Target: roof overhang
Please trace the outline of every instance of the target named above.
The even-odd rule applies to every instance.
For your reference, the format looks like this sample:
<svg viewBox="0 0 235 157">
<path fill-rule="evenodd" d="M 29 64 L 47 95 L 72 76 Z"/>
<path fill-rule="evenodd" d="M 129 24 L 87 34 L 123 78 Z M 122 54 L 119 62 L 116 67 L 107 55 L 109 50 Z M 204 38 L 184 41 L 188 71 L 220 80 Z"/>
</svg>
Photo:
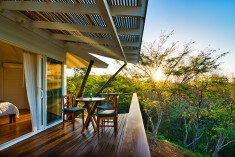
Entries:
<svg viewBox="0 0 235 157">
<path fill-rule="evenodd" d="M 66 62 L 67 68 L 74 68 L 78 67 L 81 68 L 85 68 L 89 66 L 89 63 L 92 59 L 94 62 L 94 66 L 93 64 L 92 68 L 107 68 L 108 66 L 108 64 L 102 61 L 94 56 L 90 54 L 82 55 L 78 53 L 73 54 L 69 52 L 67 52 L 66 55 Z"/>
<path fill-rule="evenodd" d="M 74 68 L 78 67 L 83 68 L 88 67 L 89 63 L 89 62 L 86 61 L 81 58 L 76 56 L 77 55 L 70 54 L 72 53 L 67 52 L 66 55 L 66 62 L 67 68 Z M 96 66 L 92 66 L 95 68 L 96 68 Z"/>
<path fill-rule="evenodd" d="M 148 0 L 134 0 L 130 1 L 122 0 L 63 0 L 27 1 L 10 1 L 0 1 L 0 10 L 4 12 L 5 11 L 17 13 L 18 17 L 15 22 L 23 23 L 22 27 L 26 22 L 33 29 L 39 29 L 49 34 L 53 42 L 64 43 L 59 45 L 66 51 L 64 52 L 69 52 L 85 60 L 89 60 L 91 58 L 88 52 L 107 57 L 120 60 L 126 63 L 137 63 L 139 57 L 145 20 Z M 100 61 L 100 67 L 105 67 L 105 63 Z"/>
</svg>

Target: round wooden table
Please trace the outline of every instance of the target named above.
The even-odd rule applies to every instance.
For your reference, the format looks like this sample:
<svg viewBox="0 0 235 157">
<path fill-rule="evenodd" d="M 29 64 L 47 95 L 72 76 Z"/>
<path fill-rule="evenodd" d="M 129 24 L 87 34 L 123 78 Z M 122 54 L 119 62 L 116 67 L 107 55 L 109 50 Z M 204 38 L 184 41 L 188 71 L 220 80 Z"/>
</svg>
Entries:
<svg viewBox="0 0 235 157">
<path fill-rule="evenodd" d="M 98 103 L 99 105 L 101 102 L 106 100 L 106 98 L 92 97 L 94 98 L 79 98 L 75 100 L 79 102 L 84 102 L 85 104 L 84 108 L 85 107 L 86 107 L 88 112 L 88 116 L 86 120 L 81 133 L 83 134 L 85 130 L 86 128 L 87 130 L 90 122 L 91 122 L 95 132 L 96 130 L 97 121 L 94 114 L 94 113 Z M 88 104 L 92 103 L 92 106 L 91 106 Z"/>
</svg>

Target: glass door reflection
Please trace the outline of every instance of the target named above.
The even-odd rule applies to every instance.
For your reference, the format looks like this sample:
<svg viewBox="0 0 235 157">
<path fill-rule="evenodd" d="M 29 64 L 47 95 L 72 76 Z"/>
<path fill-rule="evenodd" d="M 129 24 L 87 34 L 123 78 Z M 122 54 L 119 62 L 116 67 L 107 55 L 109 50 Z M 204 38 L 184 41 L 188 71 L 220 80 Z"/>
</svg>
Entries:
<svg viewBox="0 0 235 157">
<path fill-rule="evenodd" d="M 54 122 L 59 120 L 62 119 L 62 63 L 53 59 L 49 58 L 47 58 L 47 125 L 49 125 Z"/>
</svg>

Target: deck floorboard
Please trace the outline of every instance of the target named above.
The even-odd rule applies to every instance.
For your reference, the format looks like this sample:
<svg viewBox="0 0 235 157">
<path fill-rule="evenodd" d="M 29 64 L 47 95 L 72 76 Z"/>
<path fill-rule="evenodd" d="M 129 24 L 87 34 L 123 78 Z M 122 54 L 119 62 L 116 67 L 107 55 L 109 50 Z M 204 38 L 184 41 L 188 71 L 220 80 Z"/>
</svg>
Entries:
<svg viewBox="0 0 235 157">
<path fill-rule="evenodd" d="M 38 156 L 44 157 L 51 156 L 87 156 L 85 157 L 94 156 L 103 156 L 101 157 L 110 156 L 116 156 L 117 151 L 120 144 L 122 140 L 125 131 L 128 114 L 119 114 L 118 121 L 118 133 L 116 137 L 113 128 L 106 128 L 104 132 L 100 131 L 99 136 L 93 129 L 91 124 L 89 127 L 89 131 L 86 131 L 84 135 L 81 134 L 82 127 L 81 120 L 77 120 L 75 126 L 75 131 L 72 131 L 72 127 L 71 123 L 66 123 L 64 129 L 61 124 L 44 131 L 32 137 L 1 151 L 0 152 L 0 156 L 25 156 L 23 157 L 31 156 L 29 157 Z"/>
</svg>

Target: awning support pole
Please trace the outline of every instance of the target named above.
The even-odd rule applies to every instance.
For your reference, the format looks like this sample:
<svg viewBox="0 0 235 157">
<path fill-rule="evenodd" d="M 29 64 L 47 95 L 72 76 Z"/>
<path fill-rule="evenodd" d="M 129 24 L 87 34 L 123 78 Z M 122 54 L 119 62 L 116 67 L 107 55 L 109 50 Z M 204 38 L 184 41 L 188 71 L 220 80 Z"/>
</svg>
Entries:
<svg viewBox="0 0 235 157">
<path fill-rule="evenodd" d="M 101 87 L 101 89 L 93 96 L 96 97 L 104 90 L 104 89 L 114 78 L 127 64 L 125 64 L 120 68 L 119 69 L 106 83 Z"/>
<path fill-rule="evenodd" d="M 94 62 L 95 61 L 91 60 L 88 67 L 85 75 L 82 83 L 80 87 L 80 89 L 76 96 L 76 99 L 81 97 L 85 86 L 87 80 L 89 75 Z M 79 101 L 75 101 L 74 107 L 75 106 L 76 106 L 78 102 Z"/>
</svg>

